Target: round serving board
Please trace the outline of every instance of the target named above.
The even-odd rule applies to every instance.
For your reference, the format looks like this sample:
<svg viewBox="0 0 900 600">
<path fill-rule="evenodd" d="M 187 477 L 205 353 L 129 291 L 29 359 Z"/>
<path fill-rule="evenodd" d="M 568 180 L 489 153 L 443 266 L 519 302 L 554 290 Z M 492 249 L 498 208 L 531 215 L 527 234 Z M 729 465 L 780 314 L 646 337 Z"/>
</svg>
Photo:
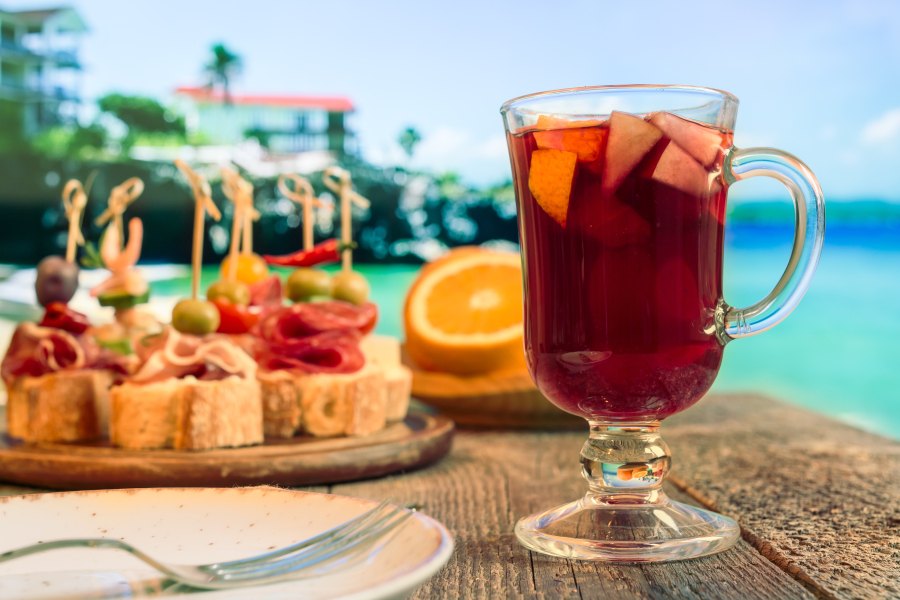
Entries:
<svg viewBox="0 0 900 600">
<path fill-rule="evenodd" d="M 435 408 L 461 426 L 484 428 L 554 429 L 585 429 L 587 425 L 585 419 L 566 412 L 552 404 L 535 386 L 528 372 L 524 370 L 498 372 L 483 376 L 463 377 L 446 373 L 423 371 L 412 362 L 404 348 L 403 361 L 413 372 L 412 397 Z"/>
<path fill-rule="evenodd" d="M 298 486 L 341 482 L 373 477 L 422 466 L 438 460 L 449 451 L 454 430 L 454 423 L 444 416 L 410 412 L 404 421 L 390 424 L 382 431 L 363 437 L 319 438 L 304 436 L 283 440 L 267 440 L 263 445 L 238 448 L 196 451 L 156 450 L 138 451 L 115 448 L 104 442 L 91 443 L 41 444 L 18 443 L 7 437 L 5 409 L 0 409 L 0 480 L 28 486 L 72 490 L 151 487 L 220 487 L 258 485 Z"/>
</svg>

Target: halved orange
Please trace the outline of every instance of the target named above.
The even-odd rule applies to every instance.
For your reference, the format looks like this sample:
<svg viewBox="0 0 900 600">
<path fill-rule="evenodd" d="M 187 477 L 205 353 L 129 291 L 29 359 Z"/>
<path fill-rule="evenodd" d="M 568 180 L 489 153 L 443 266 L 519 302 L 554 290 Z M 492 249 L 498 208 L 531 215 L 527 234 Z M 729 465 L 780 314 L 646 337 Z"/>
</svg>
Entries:
<svg viewBox="0 0 900 600">
<path fill-rule="evenodd" d="M 423 369 L 465 375 L 483 374 L 493 371 L 524 368 L 521 263 L 519 254 L 464 247 L 455 250 L 425 267 L 409 292 L 405 309 L 406 347 L 411 358 Z"/>
</svg>

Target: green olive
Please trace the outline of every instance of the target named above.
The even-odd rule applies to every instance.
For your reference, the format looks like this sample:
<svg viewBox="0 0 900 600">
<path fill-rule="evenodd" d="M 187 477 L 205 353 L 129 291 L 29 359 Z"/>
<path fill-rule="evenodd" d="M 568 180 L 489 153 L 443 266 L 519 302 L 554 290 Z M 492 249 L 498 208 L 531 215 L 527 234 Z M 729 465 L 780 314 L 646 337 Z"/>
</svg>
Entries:
<svg viewBox="0 0 900 600">
<path fill-rule="evenodd" d="M 246 283 L 238 281 L 230 281 L 220 280 L 211 285 L 207 291 L 207 300 L 212 301 L 220 297 L 226 297 L 231 303 L 245 306 L 250 304 L 251 296 L 250 290 Z"/>
<path fill-rule="evenodd" d="M 319 269 L 309 268 L 299 268 L 288 277 L 286 288 L 287 295 L 292 301 L 297 302 L 308 301 L 315 296 L 330 296 L 332 291 L 332 280 L 330 274 Z"/>
<path fill-rule="evenodd" d="M 332 295 L 335 299 L 342 300 L 358 305 L 362 305 L 368 300 L 370 287 L 366 279 L 360 273 L 353 271 L 345 272 L 343 271 L 333 276 L 333 284 Z"/>
<path fill-rule="evenodd" d="M 172 324 L 175 329 L 183 333 L 202 335 L 216 331 L 220 323 L 220 315 L 215 305 L 210 302 L 200 300 L 186 299 L 181 301 L 174 307 L 172 317 Z"/>
</svg>

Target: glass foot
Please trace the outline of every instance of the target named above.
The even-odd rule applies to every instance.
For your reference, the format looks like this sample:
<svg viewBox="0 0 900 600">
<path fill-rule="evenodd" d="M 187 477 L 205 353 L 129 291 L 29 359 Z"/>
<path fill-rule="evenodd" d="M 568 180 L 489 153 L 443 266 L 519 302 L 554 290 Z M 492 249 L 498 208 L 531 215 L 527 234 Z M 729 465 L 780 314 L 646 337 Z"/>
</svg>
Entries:
<svg viewBox="0 0 900 600">
<path fill-rule="evenodd" d="M 619 424 L 590 422 L 591 433 L 581 452 L 582 472 L 590 489 L 582 499 L 520 520 L 515 527 L 516 538 L 526 547 L 534 551 L 562 558 L 619 562 L 646 562 L 679 560 L 709 555 L 723 551 L 734 545 L 740 537 L 740 529 L 735 521 L 725 516 L 670 500 L 662 490 L 662 484 L 668 471 L 671 457 L 668 447 L 659 435 L 659 422 Z"/>
<path fill-rule="evenodd" d="M 610 495 L 588 492 L 582 499 L 519 520 L 515 528 L 517 539 L 527 548 L 548 555 L 565 558 L 618 562 L 649 562 L 679 560 L 709 555 L 723 551 L 734 545 L 740 537 L 740 528 L 734 520 L 709 511 L 672 501 L 661 492 L 629 498 L 621 494 Z"/>
</svg>

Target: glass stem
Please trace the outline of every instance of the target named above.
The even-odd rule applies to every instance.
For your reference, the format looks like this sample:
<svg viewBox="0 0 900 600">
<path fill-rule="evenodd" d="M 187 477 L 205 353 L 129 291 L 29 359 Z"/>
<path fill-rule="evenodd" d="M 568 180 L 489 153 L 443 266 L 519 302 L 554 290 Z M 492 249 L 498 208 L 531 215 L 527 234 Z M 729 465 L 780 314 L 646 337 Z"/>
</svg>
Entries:
<svg viewBox="0 0 900 600">
<path fill-rule="evenodd" d="M 644 504 L 661 502 L 666 498 L 660 487 L 670 467 L 671 453 L 659 433 L 660 421 L 633 423 L 607 423 L 590 421 L 590 436 L 581 450 L 582 471 L 590 489 L 587 495 L 593 503 L 628 504 Z"/>
</svg>

